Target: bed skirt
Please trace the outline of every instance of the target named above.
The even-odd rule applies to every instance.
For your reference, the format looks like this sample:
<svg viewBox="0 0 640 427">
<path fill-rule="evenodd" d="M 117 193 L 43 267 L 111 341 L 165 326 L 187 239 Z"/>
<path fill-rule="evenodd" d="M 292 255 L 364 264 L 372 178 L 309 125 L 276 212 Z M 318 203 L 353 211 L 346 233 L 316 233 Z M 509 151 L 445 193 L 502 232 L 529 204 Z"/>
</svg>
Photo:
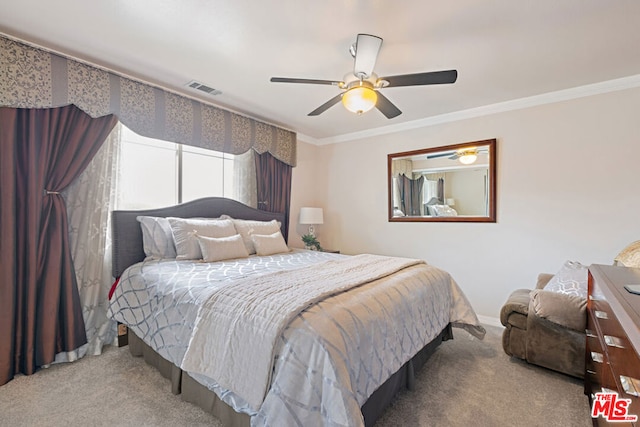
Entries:
<svg viewBox="0 0 640 427">
<path fill-rule="evenodd" d="M 162 357 L 133 333 L 129 329 L 128 336 L 130 352 L 134 356 L 143 357 L 147 363 L 156 368 L 163 376 L 171 381 L 171 390 L 173 394 L 180 394 L 183 400 L 192 403 L 219 418 L 225 427 L 250 427 L 250 418 L 247 414 L 239 413 L 218 398 L 216 394 L 200 384 L 177 366 Z M 406 388 L 413 390 L 415 381 L 415 373 L 423 366 L 434 351 L 442 342 L 453 338 L 451 325 L 449 323 L 438 336 L 424 347 L 374 392 L 361 408 L 363 413 L 366 427 L 372 426 L 388 406 L 399 391 Z"/>
</svg>

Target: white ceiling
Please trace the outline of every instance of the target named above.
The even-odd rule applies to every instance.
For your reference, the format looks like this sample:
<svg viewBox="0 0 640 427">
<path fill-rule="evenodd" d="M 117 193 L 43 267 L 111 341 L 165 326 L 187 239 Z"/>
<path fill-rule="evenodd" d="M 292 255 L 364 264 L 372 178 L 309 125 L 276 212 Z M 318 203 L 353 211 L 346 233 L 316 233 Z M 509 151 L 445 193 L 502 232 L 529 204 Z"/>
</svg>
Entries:
<svg viewBox="0 0 640 427">
<path fill-rule="evenodd" d="M 255 1 L 243 0 L 0 0 L 0 32 L 209 102 L 290 129 L 315 142 L 328 142 L 355 132 L 372 131 L 425 118 L 624 77 L 640 75 L 640 0 L 469 0 L 447 1 L 421 0 L 334 0 L 314 1 L 292 0 Z M 306 114 L 340 92 L 336 87 L 268 82 L 271 76 L 339 80 L 354 67 L 348 49 L 359 32 L 373 34 L 384 39 L 375 69 L 380 76 L 452 69 L 458 69 L 458 81 L 452 85 L 387 88 L 381 90 L 404 114 L 389 121 L 377 109 L 357 117 L 338 104 L 316 118 Z M 203 97 L 184 86 L 194 79 L 224 92 L 216 97 Z"/>
</svg>

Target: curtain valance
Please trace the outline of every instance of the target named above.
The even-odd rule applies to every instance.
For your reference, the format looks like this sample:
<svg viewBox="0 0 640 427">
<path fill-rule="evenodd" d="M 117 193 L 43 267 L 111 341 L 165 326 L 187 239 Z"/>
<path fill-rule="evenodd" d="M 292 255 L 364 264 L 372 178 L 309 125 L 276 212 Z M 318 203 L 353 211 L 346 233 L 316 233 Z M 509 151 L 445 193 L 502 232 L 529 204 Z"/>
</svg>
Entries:
<svg viewBox="0 0 640 427">
<path fill-rule="evenodd" d="M 296 166 L 296 133 L 268 124 L 183 96 L 95 67 L 0 36 L 0 106 L 19 108 L 48 108 L 74 104 L 94 118 L 110 114 L 115 114 L 123 124 L 141 135 L 233 154 L 241 154 L 252 148 L 259 153 L 268 152 L 276 158 L 292 166 Z"/>
</svg>

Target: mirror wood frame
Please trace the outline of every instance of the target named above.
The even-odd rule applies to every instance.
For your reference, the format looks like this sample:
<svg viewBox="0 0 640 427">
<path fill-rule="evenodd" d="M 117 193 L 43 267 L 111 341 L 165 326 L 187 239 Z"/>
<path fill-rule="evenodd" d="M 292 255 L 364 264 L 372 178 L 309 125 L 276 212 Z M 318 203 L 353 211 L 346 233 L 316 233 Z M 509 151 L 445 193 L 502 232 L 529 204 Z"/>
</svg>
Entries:
<svg viewBox="0 0 640 427">
<path fill-rule="evenodd" d="M 496 223 L 497 177 L 497 146 L 496 139 L 483 140 L 417 150 L 388 154 L 387 176 L 388 188 L 388 222 L 481 222 Z M 488 216 L 436 216 L 432 217 L 416 216 L 402 216 L 404 217 L 393 216 L 393 193 L 392 160 L 418 155 L 441 153 L 447 151 L 455 151 L 471 147 L 487 147 L 489 156 L 488 173 L 489 179 Z"/>
</svg>

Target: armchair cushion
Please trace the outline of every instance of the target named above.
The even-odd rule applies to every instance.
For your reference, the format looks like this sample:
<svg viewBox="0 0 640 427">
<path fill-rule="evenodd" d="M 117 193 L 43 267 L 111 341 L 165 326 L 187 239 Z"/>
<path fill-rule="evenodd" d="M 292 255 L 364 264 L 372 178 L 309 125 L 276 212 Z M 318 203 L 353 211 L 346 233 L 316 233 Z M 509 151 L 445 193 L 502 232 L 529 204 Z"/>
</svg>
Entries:
<svg viewBox="0 0 640 427">
<path fill-rule="evenodd" d="M 562 326 L 578 331 L 584 331 L 586 327 L 586 308 L 587 302 L 586 298 L 574 295 L 551 291 L 544 289 L 536 289 L 531 292 L 531 309 L 537 317 L 543 318 Z"/>
<path fill-rule="evenodd" d="M 501 309 L 500 316 L 501 323 L 506 327 L 509 323 L 522 329 L 526 329 L 526 317 L 528 314 L 530 299 L 530 290 L 526 289 L 518 289 L 511 294 Z M 517 322 L 519 318 L 521 321 Z"/>
</svg>

